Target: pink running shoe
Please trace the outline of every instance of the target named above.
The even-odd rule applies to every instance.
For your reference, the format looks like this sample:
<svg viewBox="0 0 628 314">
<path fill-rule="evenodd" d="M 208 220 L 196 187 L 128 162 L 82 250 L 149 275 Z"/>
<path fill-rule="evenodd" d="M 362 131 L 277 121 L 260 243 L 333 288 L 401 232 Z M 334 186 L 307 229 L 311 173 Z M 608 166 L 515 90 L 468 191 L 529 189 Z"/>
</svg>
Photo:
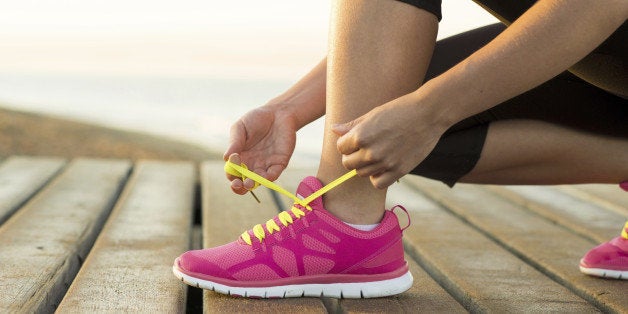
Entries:
<svg viewBox="0 0 628 314">
<path fill-rule="evenodd" d="M 580 261 L 580 269 L 583 273 L 594 276 L 628 280 L 628 238 L 620 236 L 598 246 L 589 251 Z M 622 234 L 628 233 L 628 221 Z"/>
<path fill-rule="evenodd" d="M 413 278 L 404 259 L 401 230 L 396 215 L 387 210 L 379 226 L 371 231 L 361 231 L 347 225 L 324 209 L 321 196 L 309 203 L 311 210 L 297 204 L 265 223 L 243 233 L 238 240 L 222 246 L 200 250 L 188 251 L 175 260 L 173 272 L 181 280 L 190 285 L 226 294 L 256 298 L 310 297 L 361 298 L 382 297 L 402 293 L 412 286 Z M 306 197 L 323 187 L 316 177 L 306 177 L 297 188 L 298 197 Z"/>
</svg>

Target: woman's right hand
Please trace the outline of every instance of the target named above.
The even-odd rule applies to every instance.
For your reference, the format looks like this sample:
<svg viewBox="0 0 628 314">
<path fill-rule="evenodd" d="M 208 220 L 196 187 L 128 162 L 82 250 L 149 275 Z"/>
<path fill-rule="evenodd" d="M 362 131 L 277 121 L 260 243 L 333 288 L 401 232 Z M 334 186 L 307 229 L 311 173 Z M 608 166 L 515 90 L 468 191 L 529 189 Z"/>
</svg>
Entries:
<svg viewBox="0 0 628 314">
<path fill-rule="evenodd" d="M 278 107 L 263 106 L 248 112 L 232 125 L 230 132 L 230 144 L 223 158 L 237 164 L 243 163 L 247 165 L 249 169 L 271 181 L 275 181 L 286 167 L 295 148 L 296 140 L 297 122 L 293 115 Z M 238 194 L 245 194 L 255 185 L 251 179 L 242 180 L 237 177 L 226 175 L 231 182 L 231 189 Z"/>
</svg>

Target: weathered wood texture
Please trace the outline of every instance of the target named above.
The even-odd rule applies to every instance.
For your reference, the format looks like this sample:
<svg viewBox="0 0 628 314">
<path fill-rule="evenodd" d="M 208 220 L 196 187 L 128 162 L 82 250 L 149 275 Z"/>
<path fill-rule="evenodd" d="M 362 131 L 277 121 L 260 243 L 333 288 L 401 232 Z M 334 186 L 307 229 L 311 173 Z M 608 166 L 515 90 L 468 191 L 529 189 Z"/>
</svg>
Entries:
<svg viewBox="0 0 628 314">
<path fill-rule="evenodd" d="M 417 190 L 405 184 L 399 184 L 390 189 L 389 204 L 400 203 L 405 204 L 411 215 L 413 224 L 406 232 L 407 250 L 428 272 L 463 304 L 470 311 L 516 312 L 565 311 L 586 312 L 595 311 L 594 307 L 559 284 L 553 281 L 479 231 L 474 228 L 439 204 L 425 197 Z M 442 183 L 432 183 L 441 185 L 448 190 Z"/>
<path fill-rule="evenodd" d="M 193 214 L 196 174 L 194 164 L 185 162 L 164 162 L 144 161 L 137 164 L 131 177 L 105 226 L 88 257 L 58 309 L 60 313 L 71 312 L 105 312 L 118 313 L 133 312 L 180 313 L 186 311 L 186 287 L 174 278 L 171 271 L 172 263 L 177 256 L 189 248 Z"/>
<path fill-rule="evenodd" d="M 264 188 L 256 189 L 261 205 L 248 195 L 240 196 L 231 192 L 220 161 L 203 163 L 200 171 L 202 214 L 202 226 L 192 224 L 195 207 L 197 170 L 193 163 L 141 161 L 132 168 L 131 162 L 120 160 L 76 159 L 68 164 L 61 158 L 11 157 L 0 164 L 0 312 L 171 312 L 198 311 L 222 313 L 272 312 L 339 313 L 394 312 L 609 312 L 628 313 L 628 281 L 596 279 L 578 272 L 578 259 L 592 247 L 617 235 L 628 215 L 628 193 L 609 185 L 556 186 L 552 187 L 514 186 L 509 187 L 458 185 L 451 190 L 441 183 L 409 176 L 389 189 L 387 207 L 402 203 L 408 210 L 413 224 L 404 233 L 406 256 L 415 280 L 413 287 L 403 294 L 387 298 L 359 300 L 320 298 L 258 300 L 232 297 L 188 287 L 176 279 L 170 270 L 174 258 L 189 248 L 213 247 L 236 240 L 243 231 L 266 221 L 291 205 L 291 201 Z M 303 176 L 314 173 L 314 169 L 290 169 L 282 175 L 279 184 L 294 192 Z M 407 222 L 404 212 L 396 211 L 402 224 Z"/>
<path fill-rule="evenodd" d="M 213 247 L 235 241 L 243 231 L 251 228 L 255 225 L 264 222 L 278 214 L 278 209 L 269 192 L 263 188 L 256 190 L 256 194 L 262 203 L 258 204 L 250 195 L 238 196 L 231 191 L 223 170 L 224 162 L 207 162 L 202 165 L 201 174 L 203 215 L 202 213 L 204 247 Z M 270 311 L 278 313 L 325 313 L 326 309 L 321 299 L 312 298 L 303 298 L 260 300 L 230 297 L 209 291 L 204 291 L 204 312 L 213 313 L 237 313 L 266 312 Z"/>
<path fill-rule="evenodd" d="M 31 197 L 37 192 L 62 168 L 65 163 L 64 159 L 56 158 L 30 157 L 21 156 L 14 156 L 4 161 L 0 166 L 0 225 L 4 222 Z"/>
<path fill-rule="evenodd" d="M 581 197 L 582 200 L 586 202 L 590 202 L 606 206 L 610 209 L 613 210 L 627 218 L 628 218 L 628 192 L 622 191 L 619 187 L 614 185 L 586 184 L 581 185 L 565 186 L 561 186 L 562 189 L 571 193 L 576 194 Z"/>
<path fill-rule="evenodd" d="M 508 186 L 504 187 L 494 186 L 484 187 L 505 198 L 507 202 L 516 204 L 542 217 L 546 220 L 562 226 L 595 243 L 600 243 L 617 236 L 620 229 L 626 219 L 626 215 L 622 215 L 601 204 L 593 202 L 586 202 L 574 195 L 568 194 L 555 187 L 535 186 Z M 617 193 L 625 193 L 618 189 Z"/>
<path fill-rule="evenodd" d="M 0 312 L 52 312 L 58 304 L 86 256 L 119 194 L 130 168 L 130 163 L 126 161 L 78 159 L 68 165 L 67 169 L 0 227 L 0 292 Z"/>
<path fill-rule="evenodd" d="M 470 224 L 489 236 L 493 240 L 543 273 L 605 311 L 617 311 L 628 308 L 628 298 L 626 298 L 626 282 L 614 280 L 602 280 L 581 274 L 578 269 L 579 260 L 595 243 L 536 214 L 519 205 L 492 193 L 492 190 L 470 185 L 460 184 L 452 190 L 441 184 L 431 181 L 412 178 L 409 181 L 424 193 Z M 554 192 L 551 207 L 560 207 L 561 201 L 564 206 L 575 206 L 569 198 L 564 198 Z M 526 190 L 526 196 L 532 199 L 539 196 Z M 571 214 L 564 210 L 563 217 L 574 217 L 577 213 Z M 604 209 L 598 208 L 599 215 L 604 216 Z M 615 233 L 622 226 L 616 222 Z"/>
</svg>

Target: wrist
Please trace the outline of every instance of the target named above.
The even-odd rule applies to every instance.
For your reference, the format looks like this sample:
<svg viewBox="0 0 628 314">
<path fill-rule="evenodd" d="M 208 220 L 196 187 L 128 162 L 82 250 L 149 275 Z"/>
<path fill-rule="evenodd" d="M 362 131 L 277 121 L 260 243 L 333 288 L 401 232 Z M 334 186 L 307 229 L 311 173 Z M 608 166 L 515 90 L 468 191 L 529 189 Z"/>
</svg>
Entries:
<svg viewBox="0 0 628 314">
<path fill-rule="evenodd" d="M 268 110 L 272 111 L 277 117 L 281 117 L 288 120 L 292 122 L 297 131 L 305 125 L 299 118 L 299 114 L 300 114 L 298 109 L 299 105 L 294 102 L 289 98 L 287 98 L 283 95 L 274 98 L 267 102 L 263 107 Z"/>
<path fill-rule="evenodd" d="M 428 118 L 426 121 L 430 121 L 437 127 L 445 131 L 459 121 L 455 108 L 450 101 L 448 101 L 435 89 L 427 82 L 417 90 L 411 93 L 417 111 Z"/>
<path fill-rule="evenodd" d="M 267 108 L 279 114 L 288 115 L 295 124 L 297 130 L 324 115 L 325 111 L 325 103 L 324 99 L 320 99 L 313 95 L 308 94 L 307 91 L 295 92 L 294 90 L 290 90 L 285 93 L 278 96 L 270 100 L 265 106 Z"/>
</svg>

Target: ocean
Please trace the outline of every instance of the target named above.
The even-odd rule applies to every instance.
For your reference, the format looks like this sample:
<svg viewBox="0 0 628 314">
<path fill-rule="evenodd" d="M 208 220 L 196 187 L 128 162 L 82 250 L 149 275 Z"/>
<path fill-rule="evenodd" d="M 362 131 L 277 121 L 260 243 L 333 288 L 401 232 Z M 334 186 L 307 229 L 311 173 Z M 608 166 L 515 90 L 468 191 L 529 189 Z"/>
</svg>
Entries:
<svg viewBox="0 0 628 314">
<path fill-rule="evenodd" d="M 124 130 L 138 131 L 191 143 L 215 151 L 223 152 L 227 147 L 230 125 L 246 112 L 265 103 L 291 86 L 294 81 L 274 79 L 263 80 L 204 78 L 150 77 L 128 77 L 73 75 L 54 75 L 0 74 L 0 106 L 23 111 L 41 113 Z M 297 145 L 291 165 L 305 163 L 310 165 L 318 160 L 322 143 L 323 121 L 321 118 L 298 132 Z"/>
</svg>

